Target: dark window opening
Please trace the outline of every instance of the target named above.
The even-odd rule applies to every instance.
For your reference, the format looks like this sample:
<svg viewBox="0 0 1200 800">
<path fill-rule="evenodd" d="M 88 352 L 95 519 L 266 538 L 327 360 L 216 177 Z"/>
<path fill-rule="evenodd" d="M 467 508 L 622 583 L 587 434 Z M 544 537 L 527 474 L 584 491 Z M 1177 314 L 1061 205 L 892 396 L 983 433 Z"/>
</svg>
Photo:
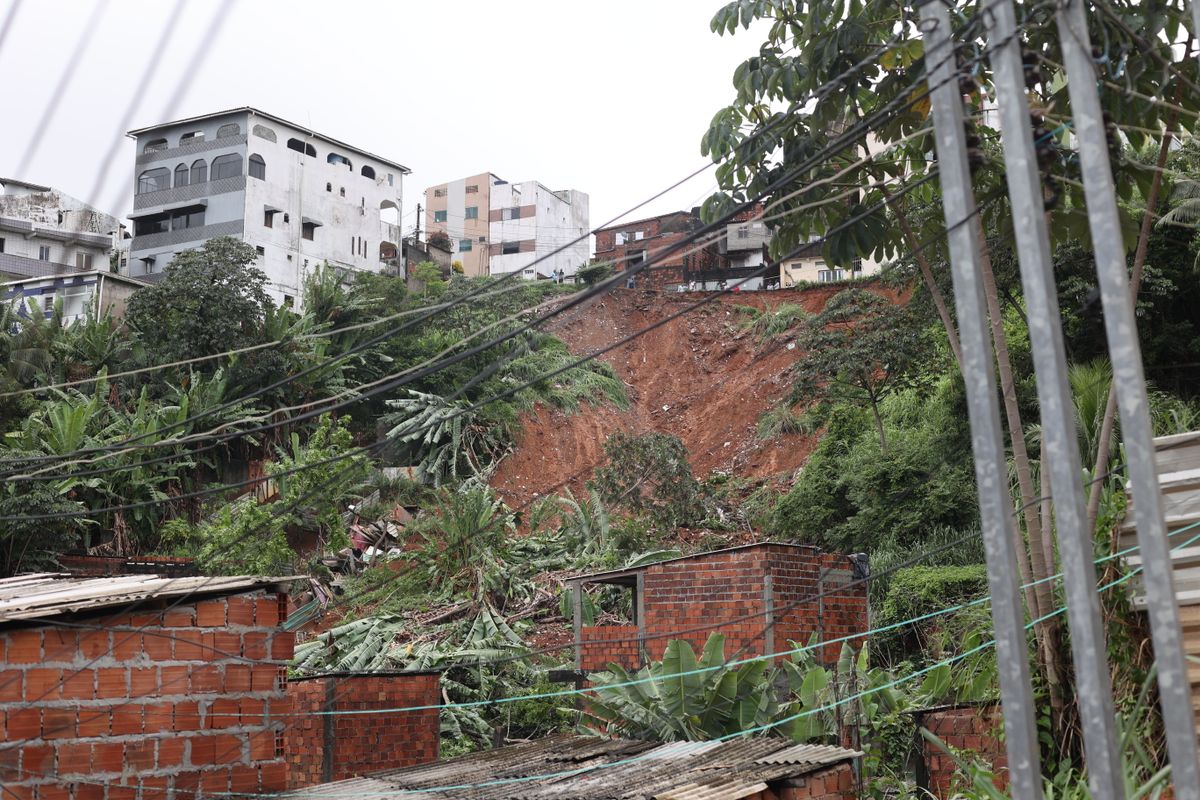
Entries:
<svg viewBox="0 0 1200 800">
<path fill-rule="evenodd" d="M 208 169 L 207 164 L 202 158 L 194 161 L 191 167 L 191 174 L 190 183 L 194 184 L 206 182 Z"/>
<path fill-rule="evenodd" d="M 349 170 L 353 171 L 353 168 L 350 160 L 344 156 L 336 153 L 329 153 L 327 157 L 327 163 L 346 166 Z"/>
<path fill-rule="evenodd" d="M 274 216 L 277 212 L 275 209 L 264 209 L 264 227 L 273 228 Z"/>
<path fill-rule="evenodd" d="M 470 207 L 465 207 L 465 219 L 469 220 L 478 219 L 478 206 L 474 206 Z"/>
<path fill-rule="evenodd" d="M 315 239 L 315 231 L 318 226 L 316 223 L 310 222 L 302 222 L 302 238 L 311 241 Z"/>
<path fill-rule="evenodd" d="M 5 251 L 5 239 L 1 237 L 0 238 L 0 253 L 6 252 Z"/>
<path fill-rule="evenodd" d="M 300 140 L 295 138 L 290 138 L 287 143 L 287 147 L 292 150 L 302 153 L 310 157 L 316 157 L 316 152 L 315 147 Z"/>
<path fill-rule="evenodd" d="M 344 198 L 346 196 L 344 187 L 339 187 L 339 192 L 340 196 Z"/>
<path fill-rule="evenodd" d="M 462 239 L 459 243 L 459 252 L 467 252 L 471 251 L 473 247 L 473 243 L 471 239 Z"/>
<path fill-rule="evenodd" d="M 434 211 L 434 222 L 447 222 L 447 210 Z"/>
<path fill-rule="evenodd" d="M 188 166 L 184 164 L 180 164 L 175 169 L 175 175 L 174 184 L 176 188 L 189 185 L 190 181 L 190 172 Z"/>
<path fill-rule="evenodd" d="M 294 307 L 294 297 L 290 295 L 284 295 L 283 306 L 290 309 Z"/>
<path fill-rule="evenodd" d="M 180 138 L 180 146 L 198 143 L 205 141 L 205 133 L 202 131 L 195 131 L 183 134 Z"/>
<path fill-rule="evenodd" d="M 43 245 L 39 247 L 39 260 L 46 261 L 50 261 L 50 246 Z"/>
<path fill-rule="evenodd" d="M 507 220 L 519 220 L 521 217 L 521 211 L 520 207 L 511 207 L 503 209 L 502 219 Z"/>
<path fill-rule="evenodd" d="M 362 176 L 372 179 L 376 179 L 376 173 L 374 169 L 370 166 L 364 165 L 361 169 Z"/>
<path fill-rule="evenodd" d="M 212 180 L 216 181 L 224 178 L 240 176 L 242 173 L 242 158 L 240 154 L 228 154 L 219 156 L 212 161 L 211 170 Z"/>
<path fill-rule="evenodd" d="M 477 184 L 475 185 L 469 185 L 465 187 L 465 193 L 478 193 L 479 188 Z"/>
<path fill-rule="evenodd" d="M 148 153 L 162 151 L 168 149 L 167 140 L 163 138 L 148 141 L 143 148 L 143 153 Z"/>
<path fill-rule="evenodd" d="M 143 236 L 167 232 L 171 230 L 182 230 L 201 227 L 205 224 L 205 210 L 203 206 L 192 206 L 187 208 L 170 211 L 138 218 L 134 222 L 135 236 Z"/>
<path fill-rule="evenodd" d="M 91 270 L 93 267 L 93 255 L 89 253 L 76 253 L 76 268 L 82 270 Z"/>
<path fill-rule="evenodd" d="M 141 194 L 170 188 L 171 171 L 164 167 L 148 170 L 144 172 L 139 176 L 137 189 L 137 194 Z"/>
<path fill-rule="evenodd" d="M 261 257 L 265 256 L 265 248 L 262 246 L 256 246 L 255 248 L 257 255 Z"/>
<path fill-rule="evenodd" d="M 249 157 L 248 164 L 248 173 L 249 177 L 265 180 L 265 161 L 259 154 L 254 154 Z"/>
<path fill-rule="evenodd" d="M 290 218 L 288 213 L 286 211 L 283 216 L 283 221 L 286 225 L 290 222 Z"/>
<path fill-rule="evenodd" d="M 504 242 L 502 245 L 502 254 L 515 254 L 520 252 L 520 242 Z"/>
<path fill-rule="evenodd" d="M 328 192 L 332 192 L 332 184 L 328 182 L 327 181 L 326 187 L 326 191 Z"/>
</svg>

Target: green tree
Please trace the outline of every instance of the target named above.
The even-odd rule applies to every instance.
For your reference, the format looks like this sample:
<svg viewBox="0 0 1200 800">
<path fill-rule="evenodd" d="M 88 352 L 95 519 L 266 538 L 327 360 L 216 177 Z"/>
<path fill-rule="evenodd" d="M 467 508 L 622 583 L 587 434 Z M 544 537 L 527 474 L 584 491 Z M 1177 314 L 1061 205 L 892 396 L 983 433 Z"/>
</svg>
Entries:
<svg viewBox="0 0 1200 800">
<path fill-rule="evenodd" d="M 845 402 L 867 406 L 871 410 L 882 450 L 887 452 L 888 444 L 879 404 L 894 392 L 920 383 L 934 350 L 925 330 L 904 306 L 862 289 L 847 289 L 832 298 L 820 313 L 807 320 L 800 329 L 796 342 L 804 353 L 794 368 L 793 396 L 796 402 L 817 400 L 823 403 Z"/>
<path fill-rule="evenodd" d="M 604 446 L 608 463 L 596 471 L 588 486 L 595 491 L 602 502 L 610 506 L 623 508 L 635 514 L 649 514 L 661 527 L 672 528 L 693 524 L 704 517 L 700 484 L 693 476 L 684 444 L 678 436 L 656 432 L 640 435 L 624 432 L 618 432 L 609 436 Z"/>
<path fill-rule="evenodd" d="M 257 257 L 254 247 L 231 237 L 218 237 L 207 241 L 201 248 L 177 254 L 167 269 L 163 280 L 134 294 L 129 304 L 126 318 L 157 363 L 194 358 L 261 342 L 263 319 L 272 303 L 265 289 L 267 277 L 260 269 L 251 266 Z"/>
<path fill-rule="evenodd" d="M 577 278 L 583 281 L 586 285 L 591 286 L 607 278 L 613 274 L 613 268 L 611 264 L 607 262 L 598 262 L 580 268 L 576 274 Z"/>
</svg>

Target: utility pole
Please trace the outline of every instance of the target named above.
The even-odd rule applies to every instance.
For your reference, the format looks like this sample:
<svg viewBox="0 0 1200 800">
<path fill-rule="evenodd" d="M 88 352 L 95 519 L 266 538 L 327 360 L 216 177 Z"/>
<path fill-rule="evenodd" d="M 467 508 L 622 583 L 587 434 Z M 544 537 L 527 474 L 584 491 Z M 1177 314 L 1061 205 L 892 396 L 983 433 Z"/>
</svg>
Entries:
<svg viewBox="0 0 1200 800">
<path fill-rule="evenodd" d="M 987 309 L 979 267 L 979 240 L 973 218 L 977 212 L 966 153 L 962 100 L 949 14 L 939 0 L 931 0 L 920 7 L 921 27 L 925 37 L 925 60 L 931 99 L 938 170 L 941 184 L 962 353 L 962 370 L 965 382 L 995 637 L 1003 717 L 1013 797 L 1022 800 L 1042 800 L 1042 780 L 1022 602 L 1017 579 L 1016 540 L 1005 450 L 1002 439 L 1000 416 Z"/>
<path fill-rule="evenodd" d="M 422 206 L 419 202 L 416 207 L 416 225 L 414 235 L 416 241 L 420 241 L 422 215 Z"/>
<path fill-rule="evenodd" d="M 1083 0 L 1066 0 L 1055 9 L 1079 156 L 1112 370 L 1112 390 L 1116 395 L 1133 499 L 1133 512 L 1142 561 L 1160 698 L 1175 795 L 1180 800 L 1200 800 L 1200 769 L 1198 765 L 1195 723 L 1164 515 L 1163 501 L 1156 466 L 1141 348 L 1130 290 L 1125 247 L 1121 232 L 1108 151 L 1108 142 L 1097 86 L 1097 65 L 1093 55 Z"/>
<path fill-rule="evenodd" d="M 1028 308 L 1027 316 L 1041 416 L 1043 470 L 1048 468 L 1065 586 L 1073 657 L 1091 793 L 1096 800 L 1123 800 L 1125 793 L 1122 763 L 1117 744 L 1114 705 L 1095 573 L 1093 536 L 1088 525 L 1083 488 L 1078 476 L 1083 475 L 1047 229 L 1042 185 L 1033 138 L 1024 67 L 1012 0 L 996 0 L 984 18 L 989 31 L 989 57 L 997 90 L 1005 168 L 1024 295 Z"/>
</svg>

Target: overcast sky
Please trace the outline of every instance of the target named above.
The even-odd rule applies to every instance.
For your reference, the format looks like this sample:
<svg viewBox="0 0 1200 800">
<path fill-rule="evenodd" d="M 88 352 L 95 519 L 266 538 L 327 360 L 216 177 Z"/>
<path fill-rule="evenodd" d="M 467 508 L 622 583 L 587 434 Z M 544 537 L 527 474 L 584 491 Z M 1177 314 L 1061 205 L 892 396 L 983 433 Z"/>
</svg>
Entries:
<svg viewBox="0 0 1200 800">
<path fill-rule="evenodd" d="M 0 53 L 0 175 L 47 184 L 89 201 L 108 152 L 118 146 L 96 205 L 124 216 L 132 206 L 133 142 L 123 137 L 126 129 L 248 104 L 409 166 L 414 172 L 405 182 L 405 230 L 410 228 L 425 187 L 489 170 L 510 181 L 537 179 L 554 189 L 575 188 L 590 194 L 593 228 L 703 165 L 698 143 L 713 113 L 732 99 L 732 70 L 761 44 L 761 29 L 718 38 L 707 26 L 721 0 L 612 0 L 598 5 L 570 0 L 440 1 L 335 0 L 237 0 L 201 67 L 170 110 L 186 68 L 221 2 L 189 0 L 142 97 L 136 91 L 175 4 L 164 0 L 23 0 Z M 636 218 L 692 206 L 713 189 L 712 171 L 635 214 Z M 44 136 L 34 143 L 37 124 L 76 51 L 79 62 Z M 27 168 L 17 171 L 32 141 L 36 148 Z M 1 25 L 15 0 L 0 0 Z"/>
</svg>

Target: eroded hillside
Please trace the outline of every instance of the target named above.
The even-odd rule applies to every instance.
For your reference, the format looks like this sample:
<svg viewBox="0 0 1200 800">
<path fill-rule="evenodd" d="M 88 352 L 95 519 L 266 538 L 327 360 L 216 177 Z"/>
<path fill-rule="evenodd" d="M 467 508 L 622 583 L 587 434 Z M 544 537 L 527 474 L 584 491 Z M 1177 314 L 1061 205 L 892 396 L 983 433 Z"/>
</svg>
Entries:
<svg viewBox="0 0 1200 800">
<path fill-rule="evenodd" d="M 541 408 L 526 417 L 515 451 L 500 464 L 491 482 L 514 508 L 566 485 L 577 491 L 603 459 L 604 439 L 613 431 L 662 432 L 680 436 L 688 450 L 694 472 L 699 478 L 719 469 L 741 477 L 760 478 L 789 474 L 804 462 L 816 440 L 796 434 L 763 442 L 755 435 L 760 416 L 788 394 L 788 369 L 798 355 L 785 338 L 765 343 L 739 328 L 746 316 L 736 309 L 740 305 L 770 310 L 791 302 L 815 313 L 841 287 L 817 288 L 729 294 L 669 322 L 601 356 L 625 382 L 631 404 L 625 412 L 611 405 L 584 408 L 573 414 Z M 694 303 L 701 295 L 618 290 L 555 318 L 548 330 L 565 341 L 574 353 L 585 354 L 610 345 L 630 333 L 660 321 Z"/>
</svg>

